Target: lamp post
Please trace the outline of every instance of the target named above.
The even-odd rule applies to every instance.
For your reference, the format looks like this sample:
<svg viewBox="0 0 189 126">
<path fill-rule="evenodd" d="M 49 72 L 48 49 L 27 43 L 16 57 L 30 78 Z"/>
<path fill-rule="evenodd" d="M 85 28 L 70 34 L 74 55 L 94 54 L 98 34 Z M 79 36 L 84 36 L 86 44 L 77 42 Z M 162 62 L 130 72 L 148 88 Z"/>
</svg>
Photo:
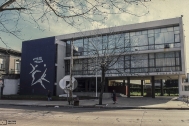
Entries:
<svg viewBox="0 0 189 126">
<path fill-rule="evenodd" d="M 70 83 L 69 96 L 69 105 L 71 101 L 71 104 L 73 104 L 72 101 L 73 103 L 72 99 L 73 101 L 72 94 L 72 85 L 73 87 L 72 82 L 72 77 L 73 63 L 73 39 L 71 42 L 71 52 L 70 65 Z"/>
<path fill-rule="evenodd" d="M 96 99 L 97 97 L 97 55 L 96 57 Z"/>
</svg>

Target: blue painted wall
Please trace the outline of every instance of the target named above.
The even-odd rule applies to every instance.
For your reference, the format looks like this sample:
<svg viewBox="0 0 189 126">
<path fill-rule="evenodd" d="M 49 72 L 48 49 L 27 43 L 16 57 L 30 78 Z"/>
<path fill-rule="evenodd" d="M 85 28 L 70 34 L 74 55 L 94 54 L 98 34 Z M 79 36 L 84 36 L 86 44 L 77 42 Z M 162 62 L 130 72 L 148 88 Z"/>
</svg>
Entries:
<svg viewBox="0 0 189 126">
<path fill-rule="evenodd" d="M 55 37 L 48 37 L 50 38 L 45 38 L 34 40 L 27 41 L 23 42 L 22 46 L 21 65 L 20 84 L 20 94 L 27 95 L 45 95 L 47 94 L 47 90 L 49 90 L 53 93 L 54 89 L 55 77 L 55 66 L 56 50 Z"/>
</svg>

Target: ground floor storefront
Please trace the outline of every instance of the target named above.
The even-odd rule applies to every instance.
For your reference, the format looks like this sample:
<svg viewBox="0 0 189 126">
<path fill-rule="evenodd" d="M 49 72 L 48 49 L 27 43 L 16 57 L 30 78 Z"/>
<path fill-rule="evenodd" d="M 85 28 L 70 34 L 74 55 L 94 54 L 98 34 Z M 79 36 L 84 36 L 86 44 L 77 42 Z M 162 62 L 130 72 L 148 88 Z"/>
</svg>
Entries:
<svg viewBox="0 0 189 126">
<path fill-rule="evenodd" d="M 105 95 L 107 95 L 111 94 L 111 93 L 114 89 L 118 95 L 124 95 L 128 97 L 137 96 L 143 96 L 155 98 L 155 96 L 178 96 L 180 91 L 181 94 L 182 88 L 182 82 L 183 80 L 181 76 L 179 79 L 179 75 L 175 76 L 167 76 L 163 77 L 158 76 L 134 77 L 106 77 L 105 81 L 104 90 Z M 82 78 L 76 78 L 78 82 L 78 86 L 74 91 L 74 93 L 81 95 L 91 96 L 94 97 L 98 97 L 98 95 L 101 90 L 101 78 L 99 77 L 94 77 L 86 78 L 88 77 L 84 77 Z M 171 86 L 169 84 L 168 88 L 165 84 L 165 80 L 166 81 L 169 80 L 173 82 L 171 83 L 178 83 L 173 86 Z M 180 78 L 180 82 L 179 80 Z"/>
</svg>

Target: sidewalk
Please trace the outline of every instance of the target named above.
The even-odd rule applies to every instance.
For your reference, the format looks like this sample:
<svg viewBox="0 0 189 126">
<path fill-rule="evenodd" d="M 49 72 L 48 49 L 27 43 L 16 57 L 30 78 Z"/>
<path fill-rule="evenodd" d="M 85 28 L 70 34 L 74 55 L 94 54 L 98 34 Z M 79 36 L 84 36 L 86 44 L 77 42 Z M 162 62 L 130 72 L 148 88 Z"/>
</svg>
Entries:
<svg viewBox="0 0 189 126">
<path fill-rule="evenodd" d="M 133 97 L 129 98 L 125 97 L 118 97 L 117 100 L 118 98 L 117 104 L 113 104 L 113 103 L 112 99 L 103 99 L 103 105 L 97 105 L 98 103 L 98 99 L 82 100 L 79 101 L 79 106 L 74 106 L 70 105 L 69 106 L 67 101 L 43 101 L 25 100 L 0 100 L 0 105 L 9 105 L 28 106 L 34 106 L 53 107 L 72 107 L 91 108 L 98 108 L 117 109 L 178 109 L 189 110 L 189 104 L 185 103 L 182 101 L 177 100 L 177 97 L 168 97 L 165 96 L 161 97 L 157 97 L 154 99 L 150 97 Z"/>
</svg>

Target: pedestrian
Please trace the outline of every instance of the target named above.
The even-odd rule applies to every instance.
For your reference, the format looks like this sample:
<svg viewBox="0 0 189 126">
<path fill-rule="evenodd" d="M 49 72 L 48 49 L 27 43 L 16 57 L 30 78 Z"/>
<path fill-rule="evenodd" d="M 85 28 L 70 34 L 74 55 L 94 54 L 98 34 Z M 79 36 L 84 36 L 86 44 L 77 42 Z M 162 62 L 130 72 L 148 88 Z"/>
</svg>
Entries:
<svg viewBox="0 0 189 126">
<path fill-rule="evenodd" d="M 115 104 L 117 100 L 116 95 L 115 89 L 114 91 L 113 89 L 112 98 L 114 103 L 112 104 Z"/>
<path fill-rule="evenodd" d="M 48 101 L 51 101 L 52 97 L 51 99 L 51 92 L 52 91 L 48 90 L 48 95 L 47 93 Z"/>
</svg>

